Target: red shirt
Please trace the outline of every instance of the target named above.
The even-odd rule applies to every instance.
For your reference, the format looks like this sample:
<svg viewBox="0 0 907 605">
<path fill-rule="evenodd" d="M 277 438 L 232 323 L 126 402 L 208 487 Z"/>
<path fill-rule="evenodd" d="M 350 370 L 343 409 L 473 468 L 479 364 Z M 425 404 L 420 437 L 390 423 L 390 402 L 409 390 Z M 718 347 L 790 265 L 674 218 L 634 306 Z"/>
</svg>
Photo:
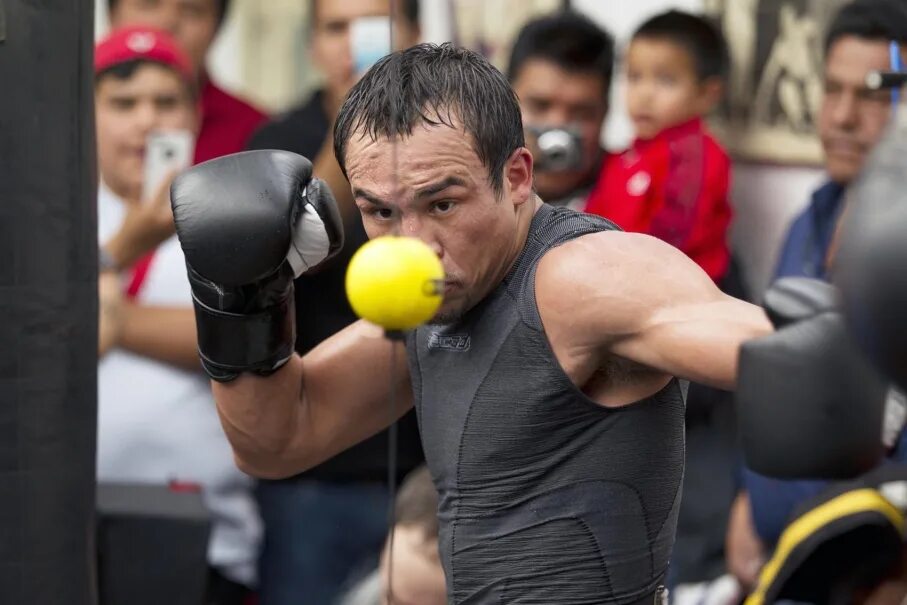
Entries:
<svg viewBox="0 0 907 605">
<path fill-rule="evenodd" d="M 603 169 L 587 203 L 586 211 L 606 217 L 626 231 L 650 234 L 673 245 L 687 254 L 716 282 L 723 277 L 729 265 L 730 256 L 727 240 L 727 233 L 732 216 L 729 200 L 730 160 L 725 151 L 708 132 L 701 120 L 697 118 L 690 121 L 664 130 L 652 139 L 635 141 L 627 151 L 605 157 Z"/>
<path fill-rule="evenodd" d="M 196 164 L 214 158 L 244 150 L 250 137 L 267 118 L 266 115 L 247 103 L 217 87 L 209 78 L 205 78 L 201 93 L 201 103 L 202 121 L 194 158 Z"/>
</svg>

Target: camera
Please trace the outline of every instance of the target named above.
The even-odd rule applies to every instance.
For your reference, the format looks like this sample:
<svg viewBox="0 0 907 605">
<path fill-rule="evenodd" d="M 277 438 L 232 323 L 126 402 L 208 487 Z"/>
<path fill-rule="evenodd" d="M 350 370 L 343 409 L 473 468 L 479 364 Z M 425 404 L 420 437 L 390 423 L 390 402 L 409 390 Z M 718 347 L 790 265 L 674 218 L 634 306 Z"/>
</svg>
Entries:
<svg viewBox="0 0 907 605">
<path fill-rule="evenodd" d="M 579 131 L 573 128 L 534 126 L 527 126 L 526 130 L 530 140 L 530 147 L 535 160 L 535 168 L 539 171 L 559 171 L 579 169 L 582 165 L 582 141 Z"/>
</svg>

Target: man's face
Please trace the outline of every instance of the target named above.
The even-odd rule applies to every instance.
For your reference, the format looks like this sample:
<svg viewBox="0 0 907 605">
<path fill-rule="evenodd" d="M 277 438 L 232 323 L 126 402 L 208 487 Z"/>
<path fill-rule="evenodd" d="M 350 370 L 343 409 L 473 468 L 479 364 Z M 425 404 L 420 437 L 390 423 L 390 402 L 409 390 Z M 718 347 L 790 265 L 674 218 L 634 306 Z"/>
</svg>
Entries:
<svg viewBox="0 0 907 605">
<path fill-rule="evenodd" d="M 217 0 L 117 0 L 110 17 L 113 28 L 134 25 L 148 25 L 170 32 L 190 58 L 197 73 L 203 68 L 206 55 L 216 35 L 219 21 L 219 9 Z"/>
<path fill-rule="evenodd" d="M 447 604 L 445 577 L 439 558 L 437 539 L 426 537 L 422 528 L 413 526 L 397 525 L 394 530 L 393 560 L 392 565 L 388 565 L 386 548 L 381 560 L 380 568 L 382 581 L 382 605 L 443 605 Z M 393 593 L 393 601 L 387 600 L 388 573 L 389 569 L 392 574 L 390 585 Z"/>
<path fill-rule="evenodd" d="M 111 75 L 103 77 L 95 88 L 97 142 L 100 173 L 105 182 L 120 196 L 136 198 L 140 193 L 143 185 L 145 144 L 149 132 L 158 129 L 192 129 L 195 125 L 195 106 L 186 84 L 174 71 L 161 66 L 143 63 L 127 80 L 120 80 Z"/>
<path fill-rule="evenodd" d="M 396 166 L 394 160 L 394 143 L 387 139 L 372 140 L 360 132 L 353 133 L 346 151 L 346 166 L 355 200 L 370 238 L 391 234 L 415 237 L 427 243 L 440 257 L 446 274 L 443 303 L 435 320 L 439 324 L 455 320 L 487 295 L 501 280 L 522 246 L 518 225 L 518 208 L 531 198 L 532 159 L 525 147 L 514 151 L 504 166 L 502 192 L 497 197 L 489 181 L 488 172 L 473 149 L 471 140 L 457 120 L 454 127 L 418 125 L 412 135 L 396 142 Z"/>
<path fill-rule="evenodd" d="M 603 77 L 595 74 L 569 71 L 546 59 L 528 59 L 518 73 L 512 85 L 519 98 L 525 126 L 554 127 L 577 127 L 582 137 L 583 165 L 579 169 L 566 171 L 537 171 L 535 177 L 536 189 L 543 200 L 555 200 L 565 197 L 590 178 L 599 158 L 600 136 L 608 105 Z"/>
<path fill-rule="evenodd" d="M 693 58 L 682 46 L 667 40 L 643 37 L 632 40 L 627 55 L 627 76 L 626 97 L 627 107 L 637 138 L 651 139 L 665 129 L 682 123 L 707 112 L 714 100 L 698 77 Z"/>
<path fill-rule="evenodd" d="M 354 72 L 354 64 L 351 49 L 350 26 L 355 19 L 365 17 L 388 17 L 391 13 L 391 0 L 314 0 L 317 6 L 313 24 L 312 51 L 314 61 L 325 77 L 327 90 L 339 99 L 345 95 L 361 75 Z M 409 23 L 398 8 L 394 34 L 397 49 L 406 48 L 418 42 L 419 31 Z"/>
<path fill-rule="evenodd" d="M 825 88 L 818 121 L 818 130 L 826 156 L 826 169 L 832 180 L 843 185 L 850 183 L 861 170 L 867 155 L 883 135 L 891 113 L 891 93 L 887 91 L 870 91 L 865 84 L 866 75 L 873 70 L 890 70 L 889 48 L 886 42 L 879 40 L 868 40 L 852 36 L 845 36 L 834 42 L 826 57 L 824 78 Z"/>
</svg>

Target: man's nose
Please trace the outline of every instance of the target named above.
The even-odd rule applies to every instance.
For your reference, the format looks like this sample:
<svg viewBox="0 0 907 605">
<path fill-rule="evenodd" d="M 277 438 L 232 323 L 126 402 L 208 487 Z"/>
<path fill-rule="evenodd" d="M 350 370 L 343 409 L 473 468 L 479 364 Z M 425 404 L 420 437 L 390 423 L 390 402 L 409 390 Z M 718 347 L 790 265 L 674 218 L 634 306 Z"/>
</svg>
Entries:
<svg viewBox="0 0 907 605">
<path fill-rule="evenodd" d="M 399 231 L 398 235 L 415 238 L 420 240 L 431 248 L 439 258 L 443 258 L 443 249 L 438 238 L 425 222 L 418 217 L 413 216 L 409 217 L 404 217 L 399 224 Z"/>
<path fill-rule="evenodd" d="M 134 123 L 136 128 L 140 130 L 143 136 L 148 134 L 157 125 L 158 119 L 158 113 L 152 102 L 144 102 L 138 104 L 134 112 Z"/>
<path fill-rule="evenodd" d="M 838 127 L 844 129 L 850 129 L 854 127 L 858 120 L 858 104 L 856 95 L 852 94 L 841 94 L 834 105 L 831 115 L 833 124 Z"/>
<path fill-rule="evenodd" d="M 545 117 L 545 123 L 549 126 L 556 126 L 561 127 L 567 125 L 570 121 L 570 116 L 568 108 L 556 106 L 550 109 Z"/>
</svg>

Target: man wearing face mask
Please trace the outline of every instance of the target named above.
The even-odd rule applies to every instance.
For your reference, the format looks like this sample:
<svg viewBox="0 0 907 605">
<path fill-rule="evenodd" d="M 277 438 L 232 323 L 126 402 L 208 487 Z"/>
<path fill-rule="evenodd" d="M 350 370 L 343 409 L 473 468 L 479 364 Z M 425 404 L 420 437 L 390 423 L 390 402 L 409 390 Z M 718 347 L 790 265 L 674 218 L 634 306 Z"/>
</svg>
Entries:
<svg viewBox="0 0 907 605">
<path fill-rule="evenodd" d="M 581 210 L 585 208 L 588 196 L 599 174 L 602 157 L 600 135 L 607 112 L 614 57 L 614 46 L 611 36 L 585 17 L 570 11 L 537 18 L 525 25 L 514 42 L 507 73 L 510 82 L 519 99 L 528 141 L 537 160 L 534 186 L 539 196 L 546 202 Z"/>
</svg>

